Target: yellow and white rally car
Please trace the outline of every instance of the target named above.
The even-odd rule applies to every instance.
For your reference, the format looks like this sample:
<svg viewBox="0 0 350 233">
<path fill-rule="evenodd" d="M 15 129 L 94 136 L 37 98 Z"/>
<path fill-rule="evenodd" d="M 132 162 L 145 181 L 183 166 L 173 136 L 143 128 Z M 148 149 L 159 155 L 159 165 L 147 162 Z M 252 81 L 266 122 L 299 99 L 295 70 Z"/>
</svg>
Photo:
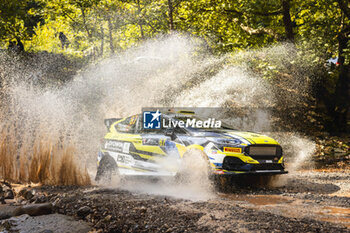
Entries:
<svg viewBox="0 0 350 233">
<path fill-rule="evenodd" d="M 145 113 L 124 118 L 104 119 L 108 132 L 105 136 L 98 155 L 98 167 L 96 177 L 96 181 L 106 178 L 110 178 L 113 173 L 117 173 L 122 176 L 176 176 L 181 169 L 181 162 L 189 151 L 197 151 L 204 156 L 213 175 L 267 174 L 271 175 L 288 173 L 284 168 L 282 148 L 275 140 L 267 136 L 251 132 L 242 132 L 225 126 L 213 127 L 216 122 L 207 122 L 208 127 L 204 127 L 205 123 L 192 112 L 157 112 L 152 113 L 153 117 L 146 122 Z M 158 125 L 153 125 L 155 120 Z M 158 124 L 162 121 L 162 127 Z M 202 127 L 193 127 L 198 125 Z"/>
</svg>

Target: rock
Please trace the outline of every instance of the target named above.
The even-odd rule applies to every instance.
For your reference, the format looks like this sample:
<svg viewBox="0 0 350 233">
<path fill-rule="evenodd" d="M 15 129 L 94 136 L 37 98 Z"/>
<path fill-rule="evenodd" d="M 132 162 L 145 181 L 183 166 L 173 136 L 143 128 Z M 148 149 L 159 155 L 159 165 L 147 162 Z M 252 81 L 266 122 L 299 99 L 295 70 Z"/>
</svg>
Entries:
<svg viewBox="0 0 350 233">
<path fill-rule="evenodd" d="M 8 218 L 12 217 L 11 214 L 7 213 L 4 213 L 0 212 L 0 220 L 4 219 L 8 219 Z"/>
<path fill-rule="evenodd" d="M 341 154 L 342 154 L 346 155 L 346 151 L 341 149 L 342 148 L 335 148 L 334 151 L 334 153 Z"/>
<path fill-rule="evenodd" d="M 14 192 L 10 189 L 8 190 L 7 190 L 4 196 L 5 199 L 14 199 Z"/>
<path fill-rule="evenodd" d="M 12 188 L 11 184 L 5 181 L 1 181 L 3 182 L 0 182 L 1 186 L 11 189 L 12 189 Z"/>
<path fill-rule="evenodd" d="M 27 204 L 27 200 L 26 200 L 22 197 L 20 197 L 16 199 L 16 203 L 22 205 L 23 205 Z"/>
<path fill-rule="evenodd" d="M 44 195 L 39 195 L 41 196 L 36 197 L 34 201 L 34 203 L 43 203 L 48 202 L 48 198 Z"/>
<path fill-rule="evenodd" d="M 34 232 L 43 233 L 64 232 L 68 232 L 85 233 L 89 232 L 91 228 L 86 222 L 82 221 L 75 221 L 74 218 L 68 216 L 57 214 L 50 214 L 48 215 L 38 216 L 32 217 L 27 215 L 23 215 L 6 220 L 7 224 L 7 228 L 6 228 L 8 232 Z M 1 230 L 1 224 L 0 227 Z"/>
<path fill-rule="evenodd" d="M 104 219 L 105 222 L 109 222 L 111 220 L 112 216 L 111 215 L 107 215 Z"/>
<path fill-rule="evenodd" d="M 22 206 L 14 210 L 14 216 L 18 216 L 23 214 L 27 214 L 31 216 L 35 216 L 51 214 L 53 209 L 51 204 L 49 203 L 45 203 L 41 204 L 34 204 Z"/>
<path fill-rule="evenodd" d="M 51 204 L 55 207 L 58 206 L 59 202 L 60 204 L 60 199 L 58 198 L 56 198 L 54 202 Z"/>
<path fill-rule="evenodd" d="M 0 229 L 2 229 L 2 228 L 7 230 L 8 232 L 11 228 L 12 226 L 13 228 L 13 223 L 11 221 L 5 220 L 6 221 L 2 221 L 0 225 Z"/>
<path fill-rule="evenodd" d="M 78 216 L 83 218 L 87 216 L 89 213 L 90 215 L 91 209 L 91 208 L 87 206 L 82 206 L 84 207 L 79 208 L 77 212 L 77 214 Z"/>
<path fill-rule="evenodd" d="M 48 229 L 42 231 L 39 233 L 55 233 L 51 230 L 46 230 Z"/>
<path fill-rule="evenodd" d="M 32 190 L 31 190 L 27 188 L 22 188 L 18 193 L 18 195 L 26 199 L 27 200 L 31 200 L 29 199 L 33 198 L 34 194 L 33 194 Z"/>
</svg>

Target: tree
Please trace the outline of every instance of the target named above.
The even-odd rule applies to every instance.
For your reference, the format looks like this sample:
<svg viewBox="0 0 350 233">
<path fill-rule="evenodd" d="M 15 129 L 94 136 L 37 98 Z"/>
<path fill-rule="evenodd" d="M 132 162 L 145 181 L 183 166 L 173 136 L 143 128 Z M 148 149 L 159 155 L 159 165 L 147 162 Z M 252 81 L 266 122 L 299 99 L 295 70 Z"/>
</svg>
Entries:
<svg viewBox="0 0 350 233">
<path fill-rule="evenodd" d="M 290 11 L 290 0 L 282 0 L 282 9 L 283 19 L 285 30 L 286 35 L 287 39 L 291 42 L 295 42 L 294 41 L 293 24 L 291 20 Z"/>
<path fill-rule="evenodd" d="M 347 132 L 347 117 L 350 105 L 350 71 L 349 56 L 350 26 L 349 22 L 350 18 L 350 11 L 349 4 L 347 4 L 342 0 L 337 0 L 340 8 L 346 19 L 343 19 L 341 25 L 340 24 L 341 29 L 337 36 L 338 40 L 338 52 L 339 74 L 338 81 L 337 81 L 335 93 L 334 116 L 335 123 L 336 129 L 340 132 Z"/>
<path fill-rule="evenodd" d="M 350 20 L 346 15 L 349 10 L 348 6 L 341 0 L 337 0 L 329 1 L 325 0 L 311 1 L 304 1 L 300 0 L 295 3 L 295 17 L 297 38 L 304 48 L 312 51 L 318 63 L 322 66 L 330 57 L 338 57 L 338 66 L 330 72 L 327 71 L 320 75 L 321 79 L 317 81 L 316 90 L 316 97 L 318 101 L 326 106 L 328 114 L 330 118 L 329 125 L 329 130 L 337 134 L 347 131 L 347 115 L 350 100 L 349 93 L 349 26 Z"/>
<path fill-rule="evenodd" d="M 38 1 L 32 0 L 20 0 L 16 1 L 8 0 L 0 1 L 0 40 L 10 41 L 14 39 L 21 40 L 29 38 L 33 35 L 34 31 L 33 29 L 36 27 L 38 23 L 43 23 L 44 21 L 40 11 L 44 8 L 44 4 L 42 4 Z"/>
</svg>

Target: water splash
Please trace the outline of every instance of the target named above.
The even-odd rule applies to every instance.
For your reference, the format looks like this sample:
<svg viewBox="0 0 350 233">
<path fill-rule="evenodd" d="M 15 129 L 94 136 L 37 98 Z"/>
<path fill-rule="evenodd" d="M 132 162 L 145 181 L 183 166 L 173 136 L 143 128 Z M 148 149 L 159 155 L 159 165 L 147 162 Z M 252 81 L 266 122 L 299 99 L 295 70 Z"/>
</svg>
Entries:
<svg viewBox="0 0 350 233">
<path fill-rule="evenodd" d="M 57 147 L 57 152 L 50 151 L 49 155 L 60 154 L 69 146 L 74 147 L 74 153 L 71 160 L 81 170 L 85 170 L 85 165 L 92 176 L 96 170 L 96 155 L 98 151 L 100 139 L 105 135 L 104 118 L 115 117 L 123 117 L 140 112 L 142 107 L 162 106 L 201 107 L 267 107 L 280 104 L 279 100 L 283 99 L 283 103 L 295 103 L 301 99 L 292 94 L 276 96 L 276 88 L 270 82 L 249 71 L 249 65 L 246 59 L 256 55 L 264 56 L 282 66 L 283 61 L 288 63 L 288 58 L 293 50 L 286 45 L 276 46 L 258 51 L 246 51 L 232 56 L 215 57 L 205 52 L 199 40 L 177 35 L 173 35 L 146 42 L 141 46 L 130 50 L 96 64 L 90 65 L 87 69 L 82 71 L 71 81 L 62 86 L 45 89 L 19 81 L 33 79 L 33 69 L 27 69 L 20 70 L 13 68 L 16 61 L 7 62 L 5 58 L 1 60 L 3 66 L 7 75 L 2 77 L 4 82 L 2 93 L 6 93 L 6 104 L 1 105 L 1 125 L 4 134 L 3 138 L 11 137 L 11 144 L 15 145 L 11 154 L 14 175 L 14 179 L 22 179 L 19 173 L 20 167 L 17 163 L 17 158 L 21 156 L 21 160 L 28 168 L 32 161 L 34 148 L 38 148 L 39 144 L 44 144 L 46 148 Z M 238 118 L 227 117 L 233 125 L 239 128 L 245 127 L 257 131 L 271 129 L 271 116 L 269 112 L 259 110 L 250 115 L 243 121 Z M 307 92 L 307 86 L 302 81 L 291 82 L 299 79 L 297 75 L 293 80 L 287 77 L 285 83 L 293 83 L 294 87 L 301 93 Z M 309 151 L 305 151 L 296 157 L 299 165 L 309 155 Z M 2 149 L 10 144 L 3 141 Z M 29 174 L 25 174 L 25 180 L 29 179 Z M 298 147 L 297 140 L 293 147 Z M 300 147 L 301 152 L 305 147 Z"/>
</svg>

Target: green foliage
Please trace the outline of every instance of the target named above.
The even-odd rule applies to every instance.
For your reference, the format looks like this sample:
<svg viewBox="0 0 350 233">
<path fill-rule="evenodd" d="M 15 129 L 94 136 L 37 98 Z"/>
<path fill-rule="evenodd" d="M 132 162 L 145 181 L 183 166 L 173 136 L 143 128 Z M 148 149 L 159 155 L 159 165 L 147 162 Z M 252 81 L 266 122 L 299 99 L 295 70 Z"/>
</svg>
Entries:
<svg viewBox="0 0 350 233">
<path fill-rule="evenodd" d="M 16 37 L 23 39 L 27 50 L 39 51 L 44 50 L 57 53 L 64 53 L 76 56 L 99 56 L 108 55 L 127 48 L 144 39 L 153 37 L 170 32 L 169 23 L 171 10 L 175 30 L 179 32 L 193 35 L 205 40 L 209 49 L 214 53 L 221 53 L 250 48 L 258 48 L 284 40 L 286 35 L 282 12 L 283 8 L 282 0 L 249 0 L 200 0 L 196 1 L 182 0 L 55 0 L 20 0 L 16 1 L 4 0 L 0 2 L 1 21 L 0 28 L 2 45 Z M 291 7 L 290 12 L 294 33 L 298 43 L 302 47 L 328 55 L 326 56 L 336 55 L 337 49 L 337 34 L 341 29 L 341 25 L 349 24 L 348 18 L 344 18 L 337 2 L 324 0 L 296 0 L 290 1 Z M 70 43 L 68 49 L 62 49 L 58 35 L 61 31 L 66 35 Z"/>
<path fill-rule="evenodd" d="M 41 12 L 43 8 L 43 4 L 39 2 L 32 0 L 18 0 L 14 1 L 10 0 L 2 0 L 0 3 L 0 40 L 4 41 L 8 41 L 12 40 L 16 38 L 25 39 L 31 37 L 34 33 L 33 29 L 39 22 L 43 23 L 43 20 Z"/>
<path fill-rule="evenodd" d="M 298 86 L 309 85 L 309 79 L 318 79 L 319 98 L 323 100 L 336 123 L 336 111 L 340 108 L 343 115 L 350 106 L 347 101 L 349 81 L 346 69 L 350 69 L 350 5 L 347 0 L 176 0 L 9 0 L 1 0 L 0 5 L 0 47 L 5 48 L 14 40 L 23 42 L 26 51 L 37 53 L 45 51 L 55 54 L 66 55 L 78 59 L 95 60 L 118 53 L 147 39 L 170 33 L 188 34 L 203 41 L 205 49 L 214 54 L 232 54 L 231 63 L 241 64 L 273 83 L 277 80 L 289 83 L 297 92 Z M 329 69 L 324 65 L 330 57 L 340 57 L 341 65 Z M 240 56 L 241 52 L 249 50 L 250 57 Z M 296 77 L 301 77 L 298 85 L 294 85 Z M 280 56 L 280 50 L 288 53 Z"/>
<path fill-rule="evenodd" d="M 338 43 L 337 42 L 337 38 L 338 34 L 341 29 L 343 22 L 343 18 L 340 10 L 338 4 L 334 1 L 323 0 L 313 1 L 305 1 L 299 0 L 294 3 L 293 14 L 295 18 L 296 30 L 299 40 L 303 43 L 305 47 L 312 47 L 315 51 L 319 51 L 325 54 L 330 57 L 332 55 L 336 55 Z"/>
<path fill-rule="evenodd" d="M 202 0 L 200 1 L 190 1 L 184 2 L 179 10 L 179 23 L 183 29 L 206 39 L 210 47 L 216 50 L 225 52 L 245 48 L 262 46 L 277 41 L 281 34 L 283 34 L 283 27 L 280 21 L 281 15 L 263 15 L 267 12 L 273 12 L 277 10 L 281 7 L 278 1 L 248 1 L 244 0 L 234 1 L 224 0 L 216 1 L 212 0 L 210 1 Z"/>
</svg>

